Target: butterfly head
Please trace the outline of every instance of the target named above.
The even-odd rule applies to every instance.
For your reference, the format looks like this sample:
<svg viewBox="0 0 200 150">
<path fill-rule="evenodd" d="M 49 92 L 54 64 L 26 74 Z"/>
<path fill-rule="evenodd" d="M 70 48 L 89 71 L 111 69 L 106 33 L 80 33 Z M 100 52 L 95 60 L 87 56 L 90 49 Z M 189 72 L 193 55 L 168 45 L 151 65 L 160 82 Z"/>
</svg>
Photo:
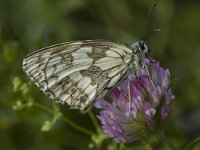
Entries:
<svg viewBox="0 0 200 150">
<path fill-rule="evenodd" d="M 139 41 L 135 43 L 130 46 L 134 53 L 134 54 L 141 53 L 145 54 L 149 53 L 150 49 L 149 47 L 144 40 L 140 40 L 142 41 Z"/>
</svg>

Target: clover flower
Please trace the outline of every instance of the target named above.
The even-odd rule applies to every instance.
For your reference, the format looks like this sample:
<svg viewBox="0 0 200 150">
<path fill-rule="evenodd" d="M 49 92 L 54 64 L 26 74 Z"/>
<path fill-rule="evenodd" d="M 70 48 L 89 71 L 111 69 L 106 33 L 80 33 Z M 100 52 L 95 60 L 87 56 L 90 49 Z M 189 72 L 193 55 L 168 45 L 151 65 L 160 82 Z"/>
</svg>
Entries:
<svg viewBox="0 0 200 150">
<path fill-rule="evenodd" d="M 130 76 L 119 86 L 113 89 L 111 93 L 111 102 L 106 101 L 102 99 L 97 100 L 94 106 L 103 110 L 100 111 L 100 115 L 97 116 L 101 123 L 104 131 L 107 135 L 113 138 L 116 142 L 121 143 L 128 143 L 142 140 L 148 137 L 151 130 L 158 128 L 169 115 L 169 107 L 172 101 L 175 97 L 169 87 L 170 77 L 170 73 L 168 69 L 165 69 L 159 66 L 159 63 L 152 59 L 145 59 L 144 62 L 148 68 L 143 68 L 137 77 L 131 79 Z"/>
</svg>

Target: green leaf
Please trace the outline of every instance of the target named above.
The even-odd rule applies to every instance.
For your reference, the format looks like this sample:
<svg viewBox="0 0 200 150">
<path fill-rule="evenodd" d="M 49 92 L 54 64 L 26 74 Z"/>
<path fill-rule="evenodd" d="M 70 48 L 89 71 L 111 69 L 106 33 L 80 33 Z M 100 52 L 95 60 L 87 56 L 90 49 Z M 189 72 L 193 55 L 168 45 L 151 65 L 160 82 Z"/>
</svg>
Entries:
<svg viewBox="0 0 200 150">
<path fill-rule="evenodd" d="M 200 137 L 197 138 L 187 145 L 184 150 L 193 150 L 196 145 L 200 143 Z"/>
</svg>

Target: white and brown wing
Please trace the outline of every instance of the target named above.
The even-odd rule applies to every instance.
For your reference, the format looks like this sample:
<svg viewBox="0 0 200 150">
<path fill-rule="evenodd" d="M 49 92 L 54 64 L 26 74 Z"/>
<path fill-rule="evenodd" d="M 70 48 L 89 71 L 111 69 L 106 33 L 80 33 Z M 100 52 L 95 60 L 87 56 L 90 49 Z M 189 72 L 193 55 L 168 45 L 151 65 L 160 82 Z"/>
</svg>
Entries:
<svg viewBox="0 0 200 150">
<path fill-rule="evenodd" d="M 91 40 L 89 41 L 83 41 L 71 42 L 59 44 L 39 50 L 29 55 L 24 59 L 23 64 L 23 68 L 26 73 L 37 86 L 49 97 L 59 102 L 66 103 L 72 108 L 83 110 L 95 99 L 95 97 L 100 95 L 108 89 L 113 87 L 126 71 L 129 63 L 132 57 L 132 50 L 125 44 L 102 40 Z"/>
</svg>

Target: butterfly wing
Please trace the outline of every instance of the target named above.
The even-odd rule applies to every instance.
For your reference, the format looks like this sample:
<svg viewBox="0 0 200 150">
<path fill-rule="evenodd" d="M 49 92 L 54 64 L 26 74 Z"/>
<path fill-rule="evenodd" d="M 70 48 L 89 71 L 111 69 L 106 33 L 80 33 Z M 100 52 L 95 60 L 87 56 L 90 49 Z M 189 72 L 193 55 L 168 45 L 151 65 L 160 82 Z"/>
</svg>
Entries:
<svg viewBox="0 0 200 150">
<path fill-rule="evenodd" d="M 83 110 L 94 100 L 96 96 L 102 95 L 102 93 L 106 94 L 108 89 L 113 87 L 126 71 L 129 63 L 132 57 L 132 50 L 125 44 L 102 40 L 89 40 L 87 41 L 82 41 L 70 42 L 59 44 L 36 51 L 26 57 L 23 62 L 23 68 L 26 73 L 30 78 L 49 98 L 54 99 L 59 102 L 66 103 L 72 108 Z"/>
</svg>

